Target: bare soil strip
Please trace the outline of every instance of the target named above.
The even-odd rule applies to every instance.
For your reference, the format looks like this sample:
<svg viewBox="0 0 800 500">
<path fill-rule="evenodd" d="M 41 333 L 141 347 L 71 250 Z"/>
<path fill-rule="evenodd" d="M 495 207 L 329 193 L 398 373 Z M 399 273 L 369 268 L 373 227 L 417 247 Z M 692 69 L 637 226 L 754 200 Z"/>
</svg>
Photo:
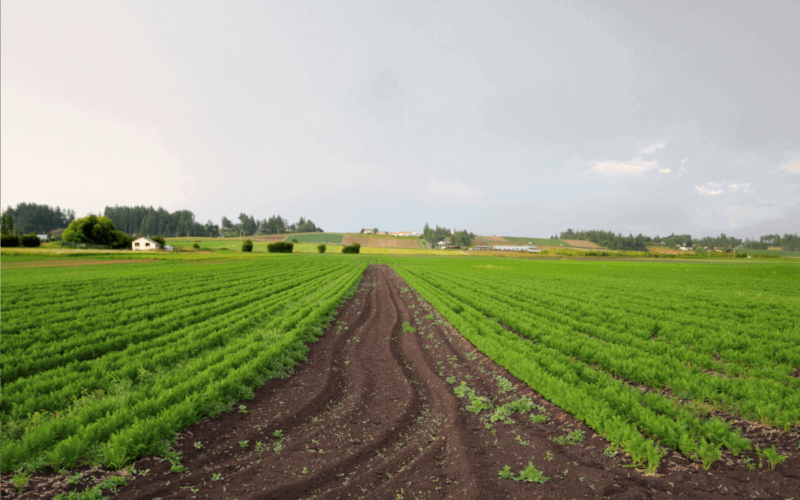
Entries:
<svg viewBox="0 0 800 500">
<path fill-rule="evenodd" d="M 410 248 L 417 249 L 421 248 L 419 238 L 413 237 L 387 237 L 383 238 L 375 237 L 364 237 L 345 235 L 342 241 L 342 245 L 350 245 L 354 243 L 358 243 L 364 247 L 389 248 Z"/>
<path fill-rule="evenodd" d="M 337 318 L 291 377 L 267 382 L 240 411 L 198 423 L 181 434 L 174 449 L 181 452 L 186 473 L 171 473 L 170 463 L 151 456 L 134 464 L 137 471 L 150 470 L 117 491 L 120 499 L 225 498 L 250 499 L 363 498 L 395 499 L 432 498 L 488 499 L 503 498 L 666 498 L 674 494 L 698 498 L 791 498 L 800 490 L 800 452 L 770 472 L 767 468 L 750 470 L 720 461 L 707 472 L 682 459 L 668 457 L 656 478 L 643 476 L 638 470 L 622 466 L 629 462 L 620 454 L 613 458 L 602 454 L 609 443 L 568 414 L 552 405 L 473 348 L 388 266 L 369 266 L 358 291 L 339 311 Z M 533 424 L 528 413 L 511 415 L 514 423 L 488 422 L 488 412 L 472 413 L 466 409 L 470 402 L 455 396 L 452 389 L 462 381 L 497 406 L 525 395 L 542 407 L 549 420 Z M 3 498 L 47 498 L 55 492 L 73 491 L 78 487 L 64 485 L 65 476 L 36 474 L 23 496 L 17 496 L 6 475 L 2 478 Z M 544 485 L 499 478 L 498 471 L 508 464 L 516 475 L 530 461 L 550 479 Z M 584 432 L 585 440 L 563 446 L 552 441 L 575 430 Z M 513 384 L 514 390 L 502 394 L 497 377 L 503 377 Z M 85 469 L 88 477 L 107 477 L 108 472 Z"/>
<path fill-rule="evenodd" d="M 601 247 L 592 242 L 584 240 L 561 240 L 567 243 L 576 248 L 600 249 Z"/>
<path fill-rule="evenodd" d="M 159 261 L 156 259 L 140 259 L 118 260 L 90 260 L 79 259 L 75 260 L 59 260 L 33 261 L 10 263 L 3 264 L 3 268 L 7 269 L 26 268 L 53 267 L 75 267 L 91 265 L 122 264 L 151 263 Z"/>
</svg>

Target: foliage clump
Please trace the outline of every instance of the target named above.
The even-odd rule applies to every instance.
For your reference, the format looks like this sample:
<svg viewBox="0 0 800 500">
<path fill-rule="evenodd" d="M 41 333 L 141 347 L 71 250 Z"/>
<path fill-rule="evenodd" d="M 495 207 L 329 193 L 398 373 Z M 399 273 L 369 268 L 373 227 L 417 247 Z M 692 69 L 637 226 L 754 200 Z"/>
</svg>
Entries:
<svg viewBox="0 0 800 500">
<path fill-rule="evenodd" d="M 320 253 L 325 253 L 327 248 L 326 244 L 322 243 L 316 246 L 317 250 Z"/>
<path fill-rule="evenodd" d="M 352 243 L 354 244 L 343 246 L 342 249 L 342 253 L 349 254 L 359 254 L 361 245 L 358 243 Z"/>
<path fill-rule="evenodd" d="M 131 248 L 132 238 L 125 233 L 121 231 L 116 230 L 113 222 L 108 217 L 92 215 L 72 221 L 62 235 L 62 239 L 66 242 L 91 244 L 98 245 L 105 245 L 115 249 L 124 249 Z"/>
<path fill-rule="evenodd" d="M 20 243 L 18 236 L 10 234 L 3 234 L 0 241 L 0 246 L 7 248 L 12 247 L 18 247 Z"/>
<path fill-rule="evenodd" d="M 41 245 L 41 241 L 35 233 L 31 233 L 26 235 L 21 236 L 19 240 L 22 246 L 26 247 L 31 248 L 39 247 Z"/>
<path fill-rule="evenodd" d="M 242 252 L 252 252 L 253 250 L 253 244 L 252 240 L 248 239 L 242 243 Z"/>
<path fill-rule="evenodd" d="M 274 242 L 267 245 L 267 250 L 271 253 L 292 253 L 294 244 L 290 242 L 281 241 L 279 242 Z"/>
</svg>

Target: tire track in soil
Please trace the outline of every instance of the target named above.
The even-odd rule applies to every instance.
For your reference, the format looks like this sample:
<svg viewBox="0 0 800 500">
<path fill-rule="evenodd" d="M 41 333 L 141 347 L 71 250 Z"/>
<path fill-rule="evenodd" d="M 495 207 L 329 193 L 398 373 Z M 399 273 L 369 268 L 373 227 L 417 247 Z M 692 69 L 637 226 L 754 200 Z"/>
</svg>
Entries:
<svg viewBox="0 0 800 500">
<path fill-rule="evenodd" d="M 355 295 L 341 307 L 335 319 L 291 377 L 269 381 L 255 392 L 254 400 L 243 402 L 248 413 L 237 411 L 198 423 L 180 434 L 174 450 L 182 451 L 185 474 L 170 473 L 170 463 L 151 456 L 136 462 L 136 470 L 150 470 L 117 491 L 119 499 L 226 498 L 248 499 L 341 498 L 601 498 L 635 498 L 668 497 L 668 493 L 704 497 L 708 495 L 736 498 L 752 490 L 774 493 L 792 490 L 772 484 L 772 491 L 768 480 L 792 478 L 775 474 L 759 483 L 725 481 L 726 491 L 719 489 L 720 479 L 706 476 L 706 471 L 673 472 L 664 477 L 645 477 L 601 453 L 609 443 L 571 416 L 552 405 L 480 353 L 388 266 L 370 265 Z M 528 415 L 514 414 L 515 423 L 488 423 L 489 411 L 477 415 L 466 410 L 469 401 L 457 398 L 446 378 L 467 382 L 478 394 L 492 399 L 495 406 L 524 395 L 543 407 L 550 420 L 532 424 Z M 530 461 L 550 479 L 542 485 L 500 479 L 497 472 L 506 464 L 516 473 Z M 576 429 L 584 431 L 587 439 L 570 447 L 556 444 L 551 439 Z M 496 377 L 503 377 L 516 385 L 514 391 L 501 394 Z M 272 434 L 279 429 L 283 436 L 280 440 Z M 782 467 L 797 468 L 788 461 Z"/>
</svg>

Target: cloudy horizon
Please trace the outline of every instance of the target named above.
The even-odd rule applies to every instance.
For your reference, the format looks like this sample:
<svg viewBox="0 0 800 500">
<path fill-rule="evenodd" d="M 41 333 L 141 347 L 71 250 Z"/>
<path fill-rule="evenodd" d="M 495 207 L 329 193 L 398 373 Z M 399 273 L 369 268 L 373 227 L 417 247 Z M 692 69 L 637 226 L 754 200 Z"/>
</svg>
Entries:
<svg viewBox="0 0 800 500">
<path fill-rule="evenodd" d="M 757 236 L 800 232 L 800 165 L 800 4 L 791 1 L 757 2 L 481 2 L 166 2 L 120 1 L 6 1 L 1 7 L 0 102 L 2 208 L 25 201 L 75 209 L 79 217 L 115 205 L 149 205 L 192 210 L 200 221 L 236 218 L 241 211 L 263 219 L 276 213 L 295 221 L 302 215 L 329 231 L 353 232 L 365 227 L 392 230 L 420 230 L 426 222 L 487 235 L 547 237 L 568 229 L 600 229 L 623 233 Z"/>
</svg>

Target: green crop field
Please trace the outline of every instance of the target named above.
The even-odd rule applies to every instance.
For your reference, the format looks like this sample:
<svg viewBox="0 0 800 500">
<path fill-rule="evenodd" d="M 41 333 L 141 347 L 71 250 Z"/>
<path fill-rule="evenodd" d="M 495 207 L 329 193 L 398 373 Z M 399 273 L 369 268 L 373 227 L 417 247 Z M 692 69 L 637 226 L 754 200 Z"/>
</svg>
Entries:
<svg viewBox="0 0 800 500">
<path fill-rule="evenodd" d="M 195 261 L 168 261 L 72 267 L 2 268 L 3 347 L 0 416 L 2 427 L 2 473 L 21 468 L 32 470 L 72 468 L 84 461 L 119 467 L 142 455 L 155 452 L 165 439 L 201 419 L 231 410 L 233 404 L 252 396 L 252 389 L 290 368 L 307 351 L 303 342 L 319 336 L 339 304 L 356 286 L 368 261 L 361 257 L 264 256 L 250 260 L 232 259 L 197 265 Z"/>
<path fill-rule="evenodd" d="M 298 243 L 318 243 L 334 244 L 338 245 L 341 244 L 344 235 L 340 233 L 306 233 L 308 234 L 288 235 L 284 241 L 292 241 L 295 237 L 298 241 Z"/>
<path fill-rule="evenodd" d="M 303 343 L 319 336 L 341 302 L 353 291 L 370 259 L 388 263 L 474 346 L 547 399 L 578 418 L 630 455 L 636 464 L 654 472 L 669 448 L 708 467 L 727 452 L 737 455 L 752 444 L 720 414 L 729 414 L 781 430 L 797 429 L 800 419 L 800 293 L 800 266 L 792 262 L 751 259 L 740 262 L 689 262 L 540 260 L 474 257 L 458 252 L 429 251 L 402 258 L 402 249 L 379 249 L 390 255 L 373 256 L 244 254 L 240 252 L 175 253 L 3 251 L 2 287 L 3 334 L 1 426 L 2 471 L 71 468 L 85 462 L 118 468 L 160 449 L 174 434 L 200 420 L 226 412 L 252 396 L 252 389 L 284 373 L 307 351 Z M 296 244 L 298 252 L 316 253 L 316 244 Z M 126 253 L 130 261 L 102 265 L 102 259 L 117 260 Z M 49 259 L 53 267 L 34 267 Z"/>
<path fill-rule="evenodd" d="M 740 430 L 710 412 L 720 410 L 787 431 L 800 422 L 800 380 L 793 375 L 800 366 L 800 266 L 780 263 L 735 264 L 526 261 L 507 259 L 385 259 L 460 332 L 481 351 L 556 405 L 571 413 L 628 453 L 636 464 L 654 471 L 669 447 L 709 468 L 725 449 L 735 455 L 751 446 Z"/>
</svg>

